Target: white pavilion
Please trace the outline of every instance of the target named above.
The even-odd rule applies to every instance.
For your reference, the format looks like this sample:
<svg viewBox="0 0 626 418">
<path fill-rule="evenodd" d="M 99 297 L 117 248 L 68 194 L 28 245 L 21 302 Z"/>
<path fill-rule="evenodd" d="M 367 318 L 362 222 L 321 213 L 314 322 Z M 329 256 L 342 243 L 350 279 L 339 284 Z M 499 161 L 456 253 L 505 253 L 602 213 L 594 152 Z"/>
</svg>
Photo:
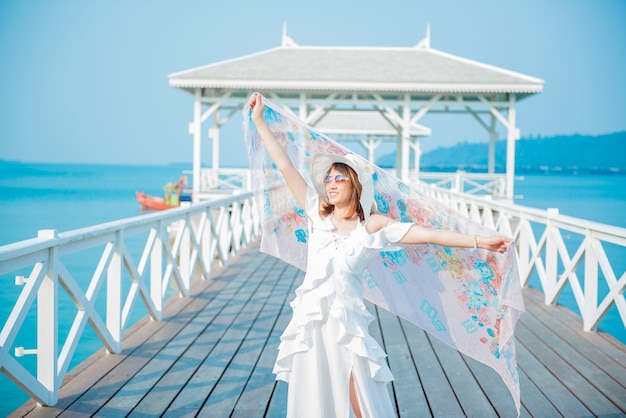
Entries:
<svg viewBox="0 0 626 418">
<path fill-rule="evenodd" d="M 429 34 L 414 47 L 314 47 L 297 45 L 284 31 L 281 46 L 236 58 L 178 72 L 169 75 L 169 84 L 192 95 L 194 100 L 192 121 L 188 130 L 193 136 L 193 189 L 194 201 L 202 195 L 201 174 L 201 152 L 203 132 L 207 132 L 212 148 L 211 171 L 216 174 L 220 167 L 220 130 L 246 103 L 251 94 L 257 91 L 294 113 L 306 123 L 336 139 L 358 141 L 363 145 L 369 159 L 373 161 L 375 148 L 385 141 L 395 141 L 397 152 L 396 175 L 407 182 L 419 171 L 420 147 L 418 138 L 430 135 L 430 129 L 418 123 L 428 113 L 441 113 L 449 115 L 470 114 L 486 130 L 489 139 L 488 174 L 495 177 L 495 145 L 497 138 L 496 127 L 499 122 L 506 130 L 506 168 L 504 176 L 504 190 L 498 198 L 513 200 L 514 194 L 515 141 L 520 138 L 520 131 L 516 124 L 516 106 L 518 102 L 543 90 L 544 80 L 453 55 L 431 48 Z"/>
</svg>

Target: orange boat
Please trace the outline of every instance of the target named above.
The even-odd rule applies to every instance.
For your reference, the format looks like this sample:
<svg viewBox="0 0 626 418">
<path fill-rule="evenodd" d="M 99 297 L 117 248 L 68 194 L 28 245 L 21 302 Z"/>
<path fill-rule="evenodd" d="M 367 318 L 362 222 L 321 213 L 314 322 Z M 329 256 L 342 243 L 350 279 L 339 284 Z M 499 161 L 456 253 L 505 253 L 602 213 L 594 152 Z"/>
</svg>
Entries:
<svg viewBox="0 0 626 418">
<path fill-rule="evenodd" d="M 137 201 L 139 202 L 143 209 L 154 210 L 164 210 L 174 208 L 179 206 L 181 201 L 191 201 L 191 196 L 187 193 L 185 187 L 187 180 L 187 176 L 182 176 L 176 184 L 172 183 L 168 183 L 163 187 L 164 193 L 164 198 L 150 195 L 137 191 L 135 192 Z"/>
<path fill-rule="evenodd" d="M 164 199 L 165 198 L 153 196 L 142 192 L 137 191 L 135 192 L 137 201 L 139 202 L 143 209 L 154 210 L 164 210 L 174 208 L 179 206 L 179 202 L 177 199 L 175 204 L 166 203 Z"/>
</svg>

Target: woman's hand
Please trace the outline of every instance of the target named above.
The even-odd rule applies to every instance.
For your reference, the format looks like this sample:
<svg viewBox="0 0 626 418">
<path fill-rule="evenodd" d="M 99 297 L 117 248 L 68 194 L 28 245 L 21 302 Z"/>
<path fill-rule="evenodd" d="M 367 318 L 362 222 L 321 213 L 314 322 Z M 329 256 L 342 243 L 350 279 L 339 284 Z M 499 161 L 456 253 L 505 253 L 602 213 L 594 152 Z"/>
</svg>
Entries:
<svg viewBox="0 0 626 418">
<path fill-rule="evenodd" d="M 252 111 L 252 120 L 255 124 L 255 125 L 259 122 L 263 121 L 263 115 L 265 107 L 264 103 L 262 101 L 262 95 L 258 93 L 254 93 L 250 99 L 249 106 Z"/>
<path fill-rule="evenodd" d="M 507 249 L 510 242 L 512 242 L 512 238 L 497 236 L 483 237 L 485 236 L 476 236 L 478 248 L 480 248 L 500 253 L 504 253 Z"/>
</svg>

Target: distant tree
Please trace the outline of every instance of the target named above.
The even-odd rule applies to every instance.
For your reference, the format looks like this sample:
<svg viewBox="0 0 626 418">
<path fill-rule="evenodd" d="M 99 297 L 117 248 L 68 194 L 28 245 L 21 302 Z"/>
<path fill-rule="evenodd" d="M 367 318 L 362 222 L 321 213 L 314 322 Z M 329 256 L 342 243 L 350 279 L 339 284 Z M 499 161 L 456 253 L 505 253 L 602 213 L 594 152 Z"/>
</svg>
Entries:
<svg viewBox="0 0 626 418">
<path fill-rule="evenodd" d="M 617 171 L 626 173 L 626 131 L 594 136 L 576 134 L 565 136 L 542 137 L 541 135 L 533 136 L 516 141 L 516 168 L 526 170 L 538 170 L 543 167 L 563 169 L 573 171 Z M 466 140 L 450 147 L 441 147 L 423 154 L 421 161 L 422 170 L 429 171 L 450 170 L 487 167 L 488 151 L 488 143 L 471 143 Z M 506 153 L 506 140 L 498 140 L 496 144 L 496 171 L 504 171 Z M 377 164 L 383 167 L 395 167 L 396 158 L 395 151 L 378 158 Z"/>
</svg>

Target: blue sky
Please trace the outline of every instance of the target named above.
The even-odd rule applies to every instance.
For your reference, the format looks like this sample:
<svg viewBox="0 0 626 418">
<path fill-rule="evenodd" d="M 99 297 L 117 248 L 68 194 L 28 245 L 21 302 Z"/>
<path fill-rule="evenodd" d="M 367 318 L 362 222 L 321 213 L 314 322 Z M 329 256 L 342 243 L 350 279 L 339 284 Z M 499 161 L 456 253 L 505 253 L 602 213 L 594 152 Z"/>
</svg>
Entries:
<svg viewBox="0 0 626 418">
<path fill-rule="evenodd" d="M 283 21 L 287 23 L 288 33 L 299 45 L 360 46 L 413 46 L 424 36 L 427 23 L 431 28 L 431 48 L 544 79 L 545 91 L 518 104 L 518 123 L 523 137 L 578 133 L 594 135 L 626 130 L 626 112 L 622 101 L 626 94 L 626 48 L 626 2 L 621 0 L 524 0 L 351 1 L 321 0 L 311 2 L 277 1 L 114 0 L 102 1 L 64 0 L 52 1 L 34 0 L 0 1 L 0 92 L 0 159 L 40 162 L 155 164 L 191 161 L 191 136 L 187 131 L 192 115 L 192 96 L 168 86 L 167 74 L 280 46 Z M 487 141 L 487 135 L 474 120 L 435 117 L 420 121 L 433 129 L 433 136 L 421 140 L 424 151 L 464 141 Z M 242 166 L 246 164 L 239 119 L 232 121 L 224 131 L 221 158 L 223 165 Z"/>
</svg>

